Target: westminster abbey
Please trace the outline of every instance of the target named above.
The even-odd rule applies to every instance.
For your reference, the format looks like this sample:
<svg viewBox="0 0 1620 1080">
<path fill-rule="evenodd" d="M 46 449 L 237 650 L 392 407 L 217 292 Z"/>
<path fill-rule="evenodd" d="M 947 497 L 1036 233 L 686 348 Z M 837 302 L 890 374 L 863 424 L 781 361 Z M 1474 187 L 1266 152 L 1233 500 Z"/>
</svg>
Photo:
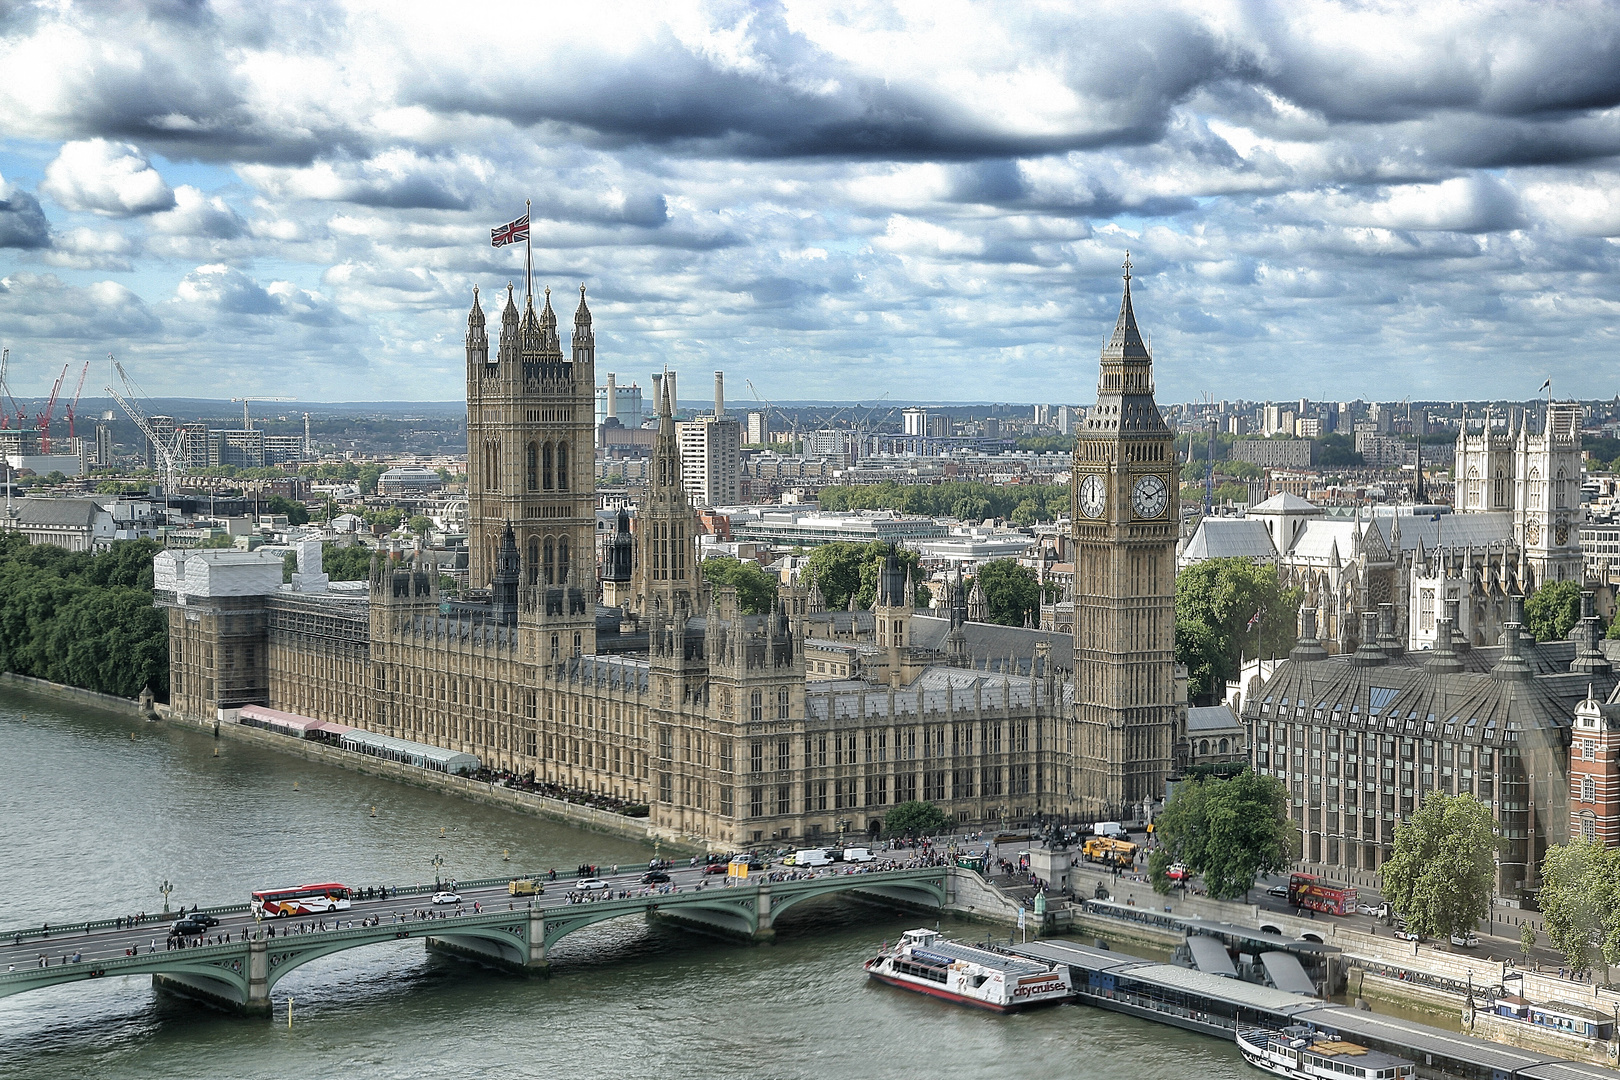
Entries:
<svg viewBox="0 0 1620 1080">
<path fill-rule="evenodd" d="M 784 587 L 772 613 L 744 615 L 733 590 L 708 588 L 697 564 L 697 517 L 683 488 L 669 379 L 657 380 L 657 428 L 649 486 L 602 567 L 596 555 L 592 424 L 596 342 L 582 286 L 566 353 L 547 291 L 540 311 L 506 291 L 494 350 L 476 293 L 466 328 L 470 588 L 463 598 L 441 597 L 437 571 L 411 553 L 380 552 L 368 583 L 327 583 L 311 543 L 291 586 L 281 584 L 281 557 L 234 551 L 167 551 L 156 557 L 157 602 L 169 610 L 173 715 L 208 722 L 251 704 L 476 755 L 488 767 L 650 806 L 650 827 L 663 836 L 701 839 L 717 847 L 875 832 L 894 803 L 925 798 L 967 828 L 1128 815 L 1146 799 L 1161 797 L 1184 744 L 1185 696 L 1172 659 L 1177 473 L 1171 438 L 1153 401 L 1152 363 L 1133 315 L 1128 269 L 1117 327 L 1101 358 L 1097 397 L 1075 448 L 1073 515 L 1077 555 L 1075 636 L 966 623 L 959 587 L 948 599 L 949 620 L 913 610 L 910 585 L 890 558 L 871 611 L 825 613 L 813 582 Z M 863 637 L 868 655 L 859 675 L 806 682 L 806 656 L 839 635 Z"/>
</svg>

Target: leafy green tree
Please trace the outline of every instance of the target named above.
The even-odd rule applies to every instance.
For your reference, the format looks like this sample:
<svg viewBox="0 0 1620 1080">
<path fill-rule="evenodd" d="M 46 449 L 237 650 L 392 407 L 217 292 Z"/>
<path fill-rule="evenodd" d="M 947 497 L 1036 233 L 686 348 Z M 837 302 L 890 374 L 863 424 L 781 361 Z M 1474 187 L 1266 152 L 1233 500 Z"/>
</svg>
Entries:
<svg viewBox="0 0 1620 1080">
<path fill-rule="evenodd" d="M 1023 626 L 1028 614 L 1038 611 L 1040 601 L 1039 586 L 1034 572 L 1011 559 L 998 559 L 981 565 L 978 574 L 978 582 L 983 589 L 988 607 L 989 621 L 1004 625 Z"/>
<path fill-rule="evenodd" d="M 153 606 L 151 561 L 159 546 L 150 541 L 118 541 L 103 553 L 70 552 L 52 545 L 31 545 L 18 534 L 0 535 L 0 669 L 133 699 L 148 685 L 161 700 L 168 697 L 167 613 Z"/>
<path fill-rule="evenodd" d="M 1524 603 L 1525 628 L 1540 642 L 1560 641 L 1566 638 L 1579 619 L 1581 584 L 1571 579 L 1543 584 Z"/>
<path fill-rule="evenodd" d="M 1181 782 L 1155 824 L 1155 838 L 1161 843 L 1149 860 L 1150 881 L 1157 892 L 1169 892 L 1168 868 L 1178 861 L 1193 873 L 1202 876 L 1208 895 L 1223 899 L 1241 898 L 1252 888 L 1257 875 L 1281 871 L 1291 863 L 1298 850 L 1298 831 L 1288 816 L 1288 793 L 1280 780 L 1247 769 L 1228 779 L 1209 777 Z"/>
<path fill-rule="evenodd" d="M 1521 952 L 1524 958 L 1529 959 L 1537 940 L 1537 934 L 1533 926 L 1527 923 L 1521 926 L 1520 940 Z"/>
<path fill-rule="evenodd" d="M 322 563 L 324 571 L 332 581 L 365 580 L 369 578 L 371 559 L 375 551 L 360 544 L 343 548 L 329 542 L 323 545 Z"/>
<path fill-rule="evenodd" d="M 738 601 L 744 614 L 758 615 L 769 613 L 777 598 L 778 580 L 753 562 L 744 562 L 731 557 L 710 557 L 701 564 L 704 577 L 714 586 L 736 588 Z"/>
<path fill-rule="evenodd" d="M 1026 498 L 1013 510 L 1010 519 L 1015 525 L 1026 526 L 1045 519 L 1044 508 L 1035 498 Z"/>
<path fill-rule="evenodd" d="M 911 800 L 897 805 L 886 814 L 884 821 L 884 835 L 891 838 L 908 837 L 914 838 L 934 835 L 944 831 L 950 826 L 951 820 L 945 811 L 930 802 L 918 800 Z"/>
<path fill-rule="evenodd" d="M 300 525 L 307 524 L 309 520 L 308 508 L 301 502 L 287 499 L 278 495 L 272 495 L 267 503 L 267 508 L 271 514 L 284 515 L 287 519 L 289 525 Z"/>
<path fill-rule="evenodd" d="M 864 609 L 870 609 L 875 598 L 878 571 L 888 550 L 887 545 L 877 540 L 865 544 L 842 542 L 821 545 L 812 552 L 803 571 L 818 582 L 829 609 L 838 610 L 846 608 L 851 594 L 855 595 L 857 604 Z M 927 603 L 932 593 L 924 586 L 916 584 L 920 576 L 918 552 L 901 548 L 897 554 L 903 567 L 911 572 L 916 591 L 914 603 Z"/>
<path fill-rule="evenodd" d="M 382 466 L 373 464 L 368 464 L 357 469 L 354 479 L 358 481 L 362 495 L 376 495 L 378 480 L 384 470 Z"/>
<path fill-rule="evenodd" d="M 1593 842 L 1579 841 L 1548 848 L 1542 867 L 1543 885 L 1537 897 L 1547 936 L 1574 971 L 1587 969 L 1595 951 L 1609 964 L 1620 963 L 1620 849 L 1609 849 Z"/>
<path fill-rule="evenodd" d="M 1332 467 L 1365 466 L 1363 455 L 1355 450 L 1353 436 L 1342 434 L 1331 434 L 1317 439 L 1317 460 L 1319 465 Z"/>
<path fill-rule="evenodd" d="M 1432 791 L 1412 817 L 1397 826 L 1393 854 L 1382 868 L 1384 896 L 1406 920 L 1407 929 L 1424 937 L 1443 937 L 1471 932 L 1479 920 L 1488 917 L 1494 888 L 1494 855 L 1499 847 L 1489 807 L 1471 795 L 1451 796 Z"/>
<path fill-rule="evenodd" d="M 1189 669 L 1189 695 L 1200 703 L 1212 700 L 1227 680 L 1236 676 L 1242 656 L 1284 655 L 1295 644 L 1296 614 L 1304 596 L 1299 588 L 1282 589 L 1274 566 L 1258 567 L 1243 558 L 1210 559 L 1185 568 L 1176 576 L 1175 658 Z M 1260 623 L 1251 629 L 1250 625 L 1258 613 Z"/>
<path fill-rule="evenodd" d="M 425 537 L 430 533 L 433 527 L 433 521 L 425 515 L 418 514 L 410 517 L 406 524 L 409 531 L 415 535 Z"/>
</svg>

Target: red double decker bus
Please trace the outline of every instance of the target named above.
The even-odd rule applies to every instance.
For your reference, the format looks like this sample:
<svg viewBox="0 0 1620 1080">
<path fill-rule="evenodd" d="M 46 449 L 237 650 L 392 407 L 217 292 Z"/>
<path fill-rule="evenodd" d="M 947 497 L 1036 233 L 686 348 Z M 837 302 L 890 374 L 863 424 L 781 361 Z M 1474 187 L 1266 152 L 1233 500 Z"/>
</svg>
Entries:
<svg viewBox="0 0 1620 1080">
<path fill-rule="evenodd" d="M 256 917 L 265 918 L 317 915 L 351 908 L 351 890 L 343 884 L 329 883 L 259 891 L 251 893 L 251 909 Z"/>
<path fill-rule="evenodd" d="M 1358 895 L 1355 887 L 1334 884 L 1311 874 L 1295 873 L 1291 875 L 1288 891 L 1289 902 L 1295 906 L 1338 915 L 1352 915 L 1356 913 Z"/>
</svg>

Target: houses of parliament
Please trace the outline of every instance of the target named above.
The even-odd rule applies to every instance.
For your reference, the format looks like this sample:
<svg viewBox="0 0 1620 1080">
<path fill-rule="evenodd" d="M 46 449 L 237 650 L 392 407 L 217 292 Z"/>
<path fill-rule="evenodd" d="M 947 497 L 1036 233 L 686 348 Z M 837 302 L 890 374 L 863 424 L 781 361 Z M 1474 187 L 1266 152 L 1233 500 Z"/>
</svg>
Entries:
<svg viewBox="0 0 1620 1080">
<path fill-rule="evenodd" d="M 892 556 L 881 569 L 872 611 L 825 611 L 815 581 L 784 584 L 771 613 L 744 614 L 733 589 L 708 587 L 698 563 L 698 519 L 683 487 L 669 378 L 658 383 L 650 486 L 598 560 L 592 438 L 597 346 L 583 285 L 565 352 L 548 289 L 540 307 L 506 289 L 494 348 L 476 292 L 465 336 L 468 419 L 469 590 L 462 597 L 441 596 L 437 569 L 411 553 L 381 552 L 366 583 L 328 583 L 319 570 L 319 544 L 306 544 L 291 585 L 283 585 L 281 556 L 243 551 L 167 551 L 156 556 L 156 601 L 169 610 L 172 714 L 209 723 L 249 704 L 476 755 L 485 766 L 648 806 L 655 832 L 724 846 L 877 832 L 888 809 L 911 798 L 934 802 L 964 828 L 1117 817 L 1162 794 L 1185 745 L 1185 690 L 1172 656 L 1178 484 L 1173 439 L 1154 402 L 1152 360 L 1133 315 L 1128 262 L 1116 327 L 1101 356 L 1096 403 L 1078 433 L 1071 492 L 1077 562 L 1073 635 L 969 622 L 960 580 L 933 611 L 914 610 L 912 586 Z M 860 642 L 861 663 L 839 678 L 807 680 L 806 653 L 835 641 Z"/>
</svg>

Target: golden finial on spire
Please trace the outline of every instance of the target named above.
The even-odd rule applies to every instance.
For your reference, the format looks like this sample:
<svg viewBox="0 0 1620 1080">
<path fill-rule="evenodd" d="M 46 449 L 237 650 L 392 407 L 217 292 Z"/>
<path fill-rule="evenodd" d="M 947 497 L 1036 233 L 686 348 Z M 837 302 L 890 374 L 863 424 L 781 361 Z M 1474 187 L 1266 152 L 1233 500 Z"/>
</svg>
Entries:
<svg viewBox="0 0 1620 1080">
<path fill-rule="evenodd" d="M 1131 278 L 1132 263 L 1128 248 L 1125 253 L 1125 259 L 1123 263 L 1124 275 L 1124 279 L 1127 283 Z"/>
</svg>

